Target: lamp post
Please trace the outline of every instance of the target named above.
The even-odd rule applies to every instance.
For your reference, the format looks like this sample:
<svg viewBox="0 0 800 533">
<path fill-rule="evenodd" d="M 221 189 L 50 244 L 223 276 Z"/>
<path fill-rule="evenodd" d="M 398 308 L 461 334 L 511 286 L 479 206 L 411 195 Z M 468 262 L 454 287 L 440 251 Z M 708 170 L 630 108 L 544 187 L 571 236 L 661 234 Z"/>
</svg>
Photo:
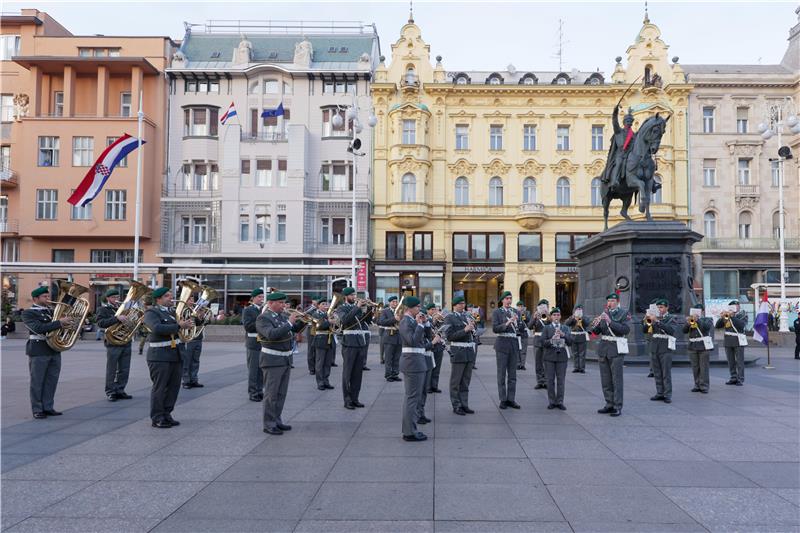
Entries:
<svg viewBox="0 0 800 533">
<path fill-rule="evenodd" d="M 788 320 L 789 309 L 786 297 L 786 280 L 788 275 L 785 265 L 785 223 L 784 200 L 784 164 L 787 159 L 792 159 L 791 151 L 788 146 L 782 146 L 782 133 L 785 125 L 791 134 L 800 134 L 800 121 L 796 114 L 794 103 L 792 97 L 786 97 L 781 101 L 774 103 L 768 103 L 766 109 L 767 114 L 765 122 L 759 124 L 758 128 L 761 137 L 766 141 L 777 135 L 777 143 L 779 147 L 776 159 L 769 159 L 777 162 L 779 199 L 779 222 L 778 233 L 780 264 L 780 287 L 781 291 L 779 307 L 780 311 L 779 331 L 783 333 L 789 333 Z"/>
<path fill-rule="evenodd" d="M 352 103 L 350 107 L 338 106 L 339 110 L 345 108 L 345 117 L 348 122 L 352 121 L 353 127 L 353 137 L 351 141 L 348 145 L 347 151 L 352 155 L 353 175 L 352 195 L 351 234 L 351 286 L 357 289 L 356 276 L 356 233 L 357 229 L 356 220 L 357 212 L 356 214 L 357 199 L 356 194 L 357 172 L 357 157 L 363 157 L 367 153 L 359 151 L 361 147 L 361 140 L 356 136 L 364 130 L 360 118 L 360 111 L 356 95 L 352 95 Z M 333 126 L 338 129 L 344 126 L 345 122 L 338 112 L 332 119 Z M 370 112 L 367 121 L 367 125 L 371 128 L 377 124 L 377 119 L 373 112 Z"/>
</svg>

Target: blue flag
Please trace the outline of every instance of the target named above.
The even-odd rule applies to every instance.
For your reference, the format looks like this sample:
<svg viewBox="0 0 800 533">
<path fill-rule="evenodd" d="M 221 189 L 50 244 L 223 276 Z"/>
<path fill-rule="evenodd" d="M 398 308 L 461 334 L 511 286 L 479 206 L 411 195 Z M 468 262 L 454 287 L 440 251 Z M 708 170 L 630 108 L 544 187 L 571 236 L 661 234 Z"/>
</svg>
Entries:
<svg viewBox="0 0 800 533">
<path fill-rule="evenodd" d="M 283 116 L 284 114 L 284 110 L 282 102 L 280 102 L 277 108 L 273 109 L 263 109 L 261 116 L 263 118 Z"/>
</svg>

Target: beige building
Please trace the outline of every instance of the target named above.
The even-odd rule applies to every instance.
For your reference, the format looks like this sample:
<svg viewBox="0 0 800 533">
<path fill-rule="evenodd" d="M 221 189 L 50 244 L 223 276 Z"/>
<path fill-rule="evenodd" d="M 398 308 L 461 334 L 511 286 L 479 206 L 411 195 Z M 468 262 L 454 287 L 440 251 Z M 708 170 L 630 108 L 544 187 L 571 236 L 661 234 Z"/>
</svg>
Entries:
<svg viewBox="0 0 800 533">
<path fill-rule="evenodd" d="M 132 262 L 133 249 L 136 166 L 135 154 L 120 168 L 116 169 L 100 195 L 88 206 L 76 209 L 66 201 L 105 146 L 124 133 L 137 135 L 138 92 L 143 91 L 144 139 L 142 217 L 140 255 L 145 262 L 156 262 L 159 245 L 159 213 L 160 185 L 163 177 L 167 86 L 163 73 L 175 46 L 168 37 L 131 37 L 75 36 L 45 13 L 28 8 L 17 15 L 2 15 L 2 56 L 0 60 L 0 84 L 2 88 L 2 124 L 0 128 L 3 177 L 0 204 L 3 261 L 77 263 Z M 3 277 L 3 286 L 14 305 L 27 306 L 29 291 L 49 279 L 40 273 Z M 76 276 L 75 282 L 92 286 L 95 296 L 115 281 L 98 266 L 96 276 Z"/>
<path fill-rule="evenodd" d="M 758 125 L 767 121 L 769 106 L 779 104 L 784 106 L 784 122 L 789 115 L 800 113 L 800 19 L 790 31 L 788 48 L 780 64 L 758 65 L 688 65 L 684 67 L 693 89 L 690 99 L 689 117 L 691 196 L 691 209 L 694 228 L 706 237 L 695 246 L 696 268 L 702 272 L 704 295 L 706 302 L 736 298 L 752 300 L 753 292 L 749 287 L 754 283 L 779 283 L 778 225 L 778 137 L 763 140 Z M 800 283 L 800 136 L 783 127 L 782 144 L 791 148 L 795 158 L 784 162 L 784 189 L 786 261 L 790 283 Z"/>
<path fill-rule="evenodd" d="M 376 299 L 401 292 L 418 294 L 423 300 L 449 305 L 452 293 L 463 293 L 468 301 L 491 311 L 501 290 L 509 290 L 532 307 L 541 296 L 571 312 L 577 289 L 576 265 L 568 252 L 603 227 L 598 176 L 603 169 L 612 131 L 611 111 L 632 83 L 623 101 L 624 109 L 633 108 L 636 128 L 655 112 L 672 114 L 658 154 L 658 176 L 664 188 L 653 200 L 652 213 L 656 219 L 688 220 L 686 112 L 690 87 L 676 58 L 670 61 L 658 28 L 646 19 L 627 50 L 625 64 L 620 56 L 610 78 L 599 72 L 559 72 L 527 71 L 510 66 L 496 72 L 447 72 L 440 56 L 432 64 L 429 48 L 413 19 L 404 25 L 392 49 L 391 60 L 379 63 L 371 90 L 378 124 L 375 130 L 373 240 Z M 615 202 L 612 213 L 618 213 L 620 203 Z"/>
</svg>

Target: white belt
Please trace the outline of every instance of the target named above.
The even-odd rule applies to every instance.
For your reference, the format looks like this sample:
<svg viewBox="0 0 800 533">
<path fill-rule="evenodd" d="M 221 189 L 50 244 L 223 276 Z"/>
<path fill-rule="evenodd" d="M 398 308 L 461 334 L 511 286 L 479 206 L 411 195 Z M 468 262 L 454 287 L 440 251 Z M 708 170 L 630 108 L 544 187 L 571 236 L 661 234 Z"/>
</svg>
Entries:
<svg viewBox="0 0 800 533">
<path fill-rule="evenodd" d="M 652 334 L 653 339 L 654 338 L 665 339 L 669 339 L 670 336 L 665 334 Z"/>
<path fill-rule="evenodd" d="M 603 340 L 611 342 L 616 342 L 619 337 L 603 335 L 601 338 Z"/>
<path fill-rule="evenodd" d="M 346 330 L 342 332 L 342 333 L 346 335 L 360 335 L 369 334 L 369 330 Z"/>
<path fill-rule="evenodd" d="M 497 333 L 496 336 L 501 337 L 506 337 L 515 338 L 517 337 L 516 333 Z"/>
<path fill-rule="evenodd" d="M 315 333 L 315 336 L 327 336 L 332 332 L 325 330 L 321 331 L 319 331 Z"/>
<path fill-rule="evenodd" d="M 390 327 L 382 326 L 378 326 L 379 329 L 394 331 L 397 331 L 398 328 L 396 327 Z"/>
<path fill-rule="evenodd" d="M 34 340 L 41 341 L 46 340 L 46 336 L 42 335 L 34 334 L 30 334 L 29 336 L 29 340 Z"/>
<path fill-rule="evenodd" d="M 254 338 L 258 337 L 259 334 L 257 333 L 247 333 L 247 337 Z"/>
<path fill-rule="evenodd" d="M 172 347 L 173 342 L 176 344 L 174 345 L 181 344 L 183 341 L 180 339 L 176 339 L 173 341 L 153 342 L 150 342 L 149 345 L 151 347 Z"/>
<path fill-rule="evenodd" d="M 402 353 L 414 353 L 426 355 L 426 350 L 423 348 L 403 347 L 402 349 Z"/>
<path fill-rule="evenodd" d="M 433 352 L 429 350 L 425 350 L 424 353 L 424 355 L 429 357 L 433 357 Z"/>
<path fill-rule="evenodd" d="M 585 331 L 574 331 L 573 330 L 572 335 L 586 335 L 589 333 Z"/>
<path fill-rule="evenodd" d="M 740 335 L 740 333 L 732 332 L 728 332 L 727 330 L 724 334 L 728 336 L 736 336 Z"/>
<path fill-rule="evenodd" d="M 475 343 L 473 342 L 451 342 L 450 345 L 451 347 L 470 348 L 475 348 Z"/>
<path fill-rule="evenodd" d="M 533 336 L 541 336 L 542 334 L 542 332 L 535 332 L 534 331 Z"/>
<path fill-rule="evenodd" d="M 689 338 L 689 342 L 704 342 L 707 340 L 714 341 L 708 336 L 704 336 L 700 337 L 693 337 Z"/>
<path fill-rule="evenodd" d="M 266 354 L 287 357 L 293 355 L 293 351 L 292 350 L 286 351 L 280 351 L 262 347 L 261 352 Z"/>
</svg>

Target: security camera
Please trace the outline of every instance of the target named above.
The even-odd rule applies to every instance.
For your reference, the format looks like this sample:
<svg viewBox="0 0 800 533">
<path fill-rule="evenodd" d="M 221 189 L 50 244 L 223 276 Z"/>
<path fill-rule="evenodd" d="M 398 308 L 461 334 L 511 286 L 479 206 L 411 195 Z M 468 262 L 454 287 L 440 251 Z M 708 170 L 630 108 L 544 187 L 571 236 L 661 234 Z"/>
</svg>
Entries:
<svg viewBox="0 0 800 533">
<path fill-rule="evenodd" d="M 361 149 L 362 144 L 359 138 L 354 138 L 349 144 L 347 150 L 349 153 L 353 153 L 356 155 L 364 155 L 360 153 L 359 154 L 360 147 Z"/>
<path fill-rule="evenodd" d="M 778 155 L 782 158 L 788 160 L 793 159 L 793 154 L 792 156 L 791 149 L 787 146 L 781 146 L 778 151 Z"/>
</svg>

